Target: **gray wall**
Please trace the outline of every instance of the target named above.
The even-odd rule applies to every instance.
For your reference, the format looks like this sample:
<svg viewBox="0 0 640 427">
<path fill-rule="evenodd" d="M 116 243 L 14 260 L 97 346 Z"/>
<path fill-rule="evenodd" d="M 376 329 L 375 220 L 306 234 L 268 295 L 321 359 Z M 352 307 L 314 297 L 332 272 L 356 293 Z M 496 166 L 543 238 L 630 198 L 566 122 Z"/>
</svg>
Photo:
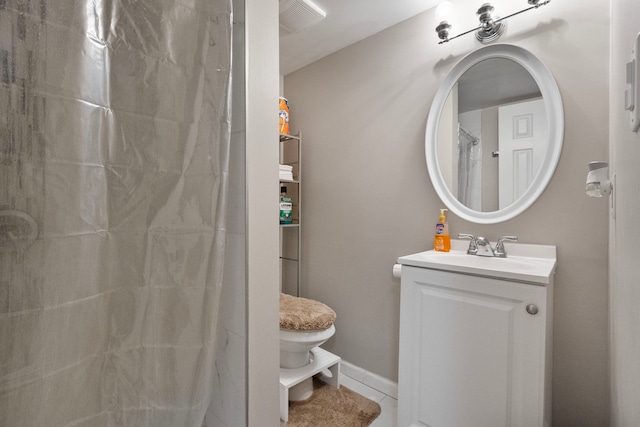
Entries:
<svg viewBox="0 0 640 427">
<path fill-rule="evenodd" d="M 278 113 L 278 4 L 276 0 L 245 0 L 246 96 L 246 222 L 247 238 L 246 242 L 247 312 L 247 378 L 248 396 L 247 409 L 249 426 L 277 426 L 279 422 L 279 270 L 278 253 L 279 241 L 278 204 L 278 132 L 275 120 Z"/>
<path fill-rule="evenodd" d="M 431 248 L 439 208 L 443 207 L 429 180 L 424 159 L 424 132 L 429 108 L 439 82 L 462 57 L 480 46 L 471 35 L 437 46 L 434 11 L 428 11 L 286 76 L 284 90 L 290 102 L 292 131 L 303 131 L 304 155 L 305 221 L 303 228 L 303 272 L 302 295 L 322 301 L 337 311 L 336 334 L 325 346 L 349 362 L 390 379 L 397 380 L 399 305 L 399 281 L 392 277 L 391 268 L 398 256 Z M 606 201 L 587 198 L 584 189 L 588 161 L 607 158 L 609 25 L 609 2 L 604 0 L 566 0 L 513 18 L 500 42 L 516 44 L 533 52 L 548 66 L 558 82 L 565 108 L 565 140 L 559 166 L 546 192 L 527 211 L 514 220 L 491 226 L 476 225 L 450 215 L 450 233 L 467 232 L 496 239 L 499 235 L 518 234 L 521 242 L 555 244 L 558 249 L 554 319 L 554 425 L 603 426 L 609 418 L 607 331 L 607 285 L 608 217 Z M 454 34 L 474 26 L 477 3 L 468 0 L 456 2 L 457 15 L 451 19 Z M 513 3 L 505 0 L 492 3 L 507 12 L 516 9 Z"/>
<path fill-rule="evenodd" d="M 640 30 L 640 1 L 612 1 L 611 80 L 610 110 L 611 144 L 610 150 L 611 172 L 616 174 L 616 218 L 611 220 L 610 237 L 610 275 L 611 285 L 610 296 L 612 388 L 612 425 L 623 427 L 640 426 L 640 413 L 638 403 L 640 399 L 640 366 L 638 359 L 640 318 L 637 305 L 640 300 L 640 267 L 638 263 L 638 242 L 640 238 L 640 199 L 638 195 L 638 183 L 640 179 L 640 132 L 632 133 L 629 127 L 629 113 L 623 110 L 625 85 L 625 65 L 631 58 L 631 53 L 636 36 Z"/>
</svg>

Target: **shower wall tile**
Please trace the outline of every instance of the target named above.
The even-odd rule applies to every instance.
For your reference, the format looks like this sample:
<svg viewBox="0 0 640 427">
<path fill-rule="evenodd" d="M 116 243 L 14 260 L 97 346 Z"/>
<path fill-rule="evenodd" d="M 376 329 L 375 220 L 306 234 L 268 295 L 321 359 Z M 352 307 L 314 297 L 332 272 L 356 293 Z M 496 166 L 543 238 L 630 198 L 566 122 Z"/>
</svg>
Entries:
<svg viewBox="0 0 640 427">
<path fill-rule="evenodd" d="M 112 352 L 118 352 L 118 356 L 123 360 L 127 360 L 132 352 L 143 344 L 143 334 L 145 327 L 145 322 L 153 322 L 154 320 L 146 311 L 142 311 L 137 308 L 141 302 L 147 301 L 150 289 L 142 287 L 123 283 L 108 295 L 107 311 L 109 317 L 106 319 L 108 326 L 108 334 L 104 344 L 104 348 Z M 136 366 L 134 359 L 126 362 L 126 366 Z"/>
<path fill-rule="evenodd" d="M 151 226 L 172 225 L 167 223 L 158 223 L 158 215 L 165 210 L 175 211 L 181 207 L 172 205 L 180 200 L 171 199 L 174 192 L 180 195 L 181 187 L 180 183 L 181 179 L 179 174 L 169 173 L 161 173 L 150 170 L 126 168 L 111 166 L 106 166 L 104 170 L 104 178 L 106 182 L 106 189 L 102 195 L 105 199 L 106 209 L 105 213 L 108 229 L 119 231 L 136 231 L 145 230 Z"/>
<path fill-rule="evenodd" d="M 110 141 L 110 129 L 113 125 L 113 115 L 106 110 L 84 102 L 69 98 L 57 96 L 48 96 L 47 101 L 47 112 L 42 123 L 42 132 L 47 136 L 45 150 L 47 160 L 54 162 L 64 162 L 91 165 L 104 165 L 107 158 L 107 144 L 100 144 L 99 141 Z M 82 143 L 71 143 L 74 141 L 81 141 Z"/>
<path fill-rule="evenodd" d="M 189 228 L 198 230 L 212 228 L 212 207 L 217 202 L 218 180 L 210 174 L 182 177 L 177 173 L 161 173 L 148 170 L 122 167 L 48 162 L 46 168 L 48 191 L 46 197 L 47 212 L 41 237 L 94 233 L 103 234 L 108 231 L 145 230 L 150 226 L 154 228 L 174 227 Z"/>
<path fill-rule="evenodd" d="M 173 223 L 183 228 L 191 228 L 195 230 L 206 230 L 216 227 L 215 222 L 221 218 L 216 218 L 217 214 L 213 208 L 219 203 L 220 196 L 221 176 L 208 173 L 200 175 L 185 175 L 183 179 L 179 201 L 179 210 L 177 220 Z"/>
<path fill-rule="evenodd" d="M 67 0 L 63 2 L 40 0 L 26 2 L 22 0 L 4 0 L 4 10 L 23 16 L 27 20 L 42 20 L 49 24 L 72 29 L 76 32 L 116 49 L 138 51 L 155 58 L 185 66 L 191 66 L 197 61 L 195 53 L 200 50 L 192 48 L 207 42 L 203 28 L 207 23 L 208 16 L 207 9 L 211 7 L 206 2 L 185 0 L 176 1 L 170 0 L 119 1 L 103 0 L 88 2 L 81 0 Z M 217 6 L 219 10 L 212 11 L 209 15 L 226 12 L 225 6 Z M 182 37 L 174 37 L 178 33 Z"/>
<path fill-rule="evenodd" d="M 195 121 L 194 103 L 190 100 L 196 97 L 196 91 L 200 88 L 199 82 L 203 64 L 195 64 L 191 68 L 183 67 L 153 58 L 136 51 L 109 49 L 107 55 L 112 70 L 106 77 L 104 84 L 108 91 L 106 105 L 117 110 L 150 117 L 156 117 L 170 120 L 190 122 Z"/>
<path fill-rule="evenodd" d="M 78 420 L 94 416 L 103 410 L 103 399 L 101 395 L 103 384 L 101 375 L 103 371 L 103 362 L 101 356 L 94 356 L 45 377 L 41 385 L 42 389 L 42 400 L 27 402 L 33 407 L 42 408 L 37 411 L 42 417 L 37 425 L 68 425 Z M 75 403 L 72 405 L 60 405 L 60 393 L 63 393 L 65 400 Z"/>
<path fill-rule="evenodd" d="M 127 50 L 140 52 L 160 60 L 184 66 L 193 66 L 201 59 L 195 54 L 201 51 L 202 44 L 208 42 L 205 38 L 208 14 L 195 9 L 193 4 L 189 5 L 183 2 L 145 0 L 136 2 L 126 1 L 114 2 L 112 18 L 104 32 L 107 43 L 117 50 Z M 183 37 L 173 37 L 180 33 Z"/>
<path fill-rule="evenodd" d="M 152 287 L 171 288 L 194 288 L 207 285 L 209 280 L 208 273 L 209 264 L 207 262 L 212 256 L 216 248 L 213 246 L 214 240 L 213 230 L 203 230 L 194 232 L 180 231 L 175 230 L 166 232 L 152 231 L 149 236 L 147 272 L 149 276 L 148 283 Z"/>
<path fill-rule="evenodd" d="M 206 378 L 212 369 L 203 362 L 212 359 L 210 353 L 213 347 L 209 346 L 195 348 L 170 346 L 156 347 L 147 346 L 134 350 L 140 354 L 136 356 L 137 363 L 131 366 L 129 372 L 132 378 L 138 377 L 139 381 L 129 381 L 125 372 L 116 376 L 116 378 L 135 387 L 137 391 L 133 396 L 138 399 L 137 406 L 145 406 L 149 409 L 167 407 L 167 415 L 179 408 L 187 408 L 191 406 L 201 406 L 204 402 L 193 402 L 192 398 L 196 395 L 200 394 L 200 390 L 194 390 L 192 382 L 180 380 L 180 378 Z M 169 427 L 176 425 L 165 421 L 158 424 L 149 423 L 151 425 L 165 425 Z"/>
<path fill-rule="evenodd" d="M 109 105 L 108 83 L 110 63 L 108 51 L 103 42 L 86 37 L 86 35 L 68 27 L 45 24 L 41 28 L 43 38 L 46 38 L 46 48 L 40 61 L 44 66 L 38 70 L 38 78 L 36 90 L 52 95 L 81 100 L 92 105 L 105 107 Z"/>
<path fill-rule="evenodd" d="M 33 273 L 35 281 L 40 284 L 42 295 L 38 300 L 39 308 L 57 306 L 88 298 L 92 298 L 103 293 L 108 292 L 117 288 L 109 286 L 109 265 L 103 262 L 108 252 L 108 240 L 106 236 L 90 233 L 51 238 L 41 238 L 30 248 L 26 266 Z"/>
<path fill-rule="evenodd" d="M 0 303 L 0 315 L 16 313 L 40 308 L 43 300 L 44 282 L 41 277 L 36 274 L 33 265 L 38 265 L 39 258 L 31 251 L 23 252 L 7 250 L 1 250 L 0 257 Z M 0 339 L 0 343 L 4 342 Z"/>
<path fill-rule="evenodd" d="M 48 237 L 99 233 L 104 233 L 108 228 L 108 201 L 106 196 L 108 191 L 104 168 L 97 166 L 89 166 L 46 162 L 44 173 L 46 177 L 47 190 L 45 194 L 44 205 L 46 206 L 41 237 Z"/>
<path fill-rule="evenodd" d="M 115 48 L 106 41 L 64 26 L 48 24 L 42 27 L 43 36 L 47 39 L 44 61 L 47 69 L 39 70 L 37 89 L 53 95 L 76 99 L 89 103 L 97 107 L 108 108 L 144 116 L 191 123 L 196 120 L 196 113 L 193 108 L 200 106 L 192 99 L 198 99 L 198 91 L 202 90 L 202 75 L 205 69 L 201 57 L 185 59 L 183 63 L 169 62 L 138 49 L 132 50 Z"/>
<path fill-rule="evenodd" d="M 99 288 L 104 292 L 123 289 L 125 290 L 141 288 L 147 284 L 147 275 L 143 267 L 146 263 L 147 257 L 147 247 L 149 235 L 146 229 L 137 229 L 133 230 L 117 230 L 109 231 L 103 240 L 106 240 L 100 261 L 103 272 L 99 278 L 104 284 Z"/>
<path fill-rule="evenodd" d="M 15 395 L 0 400 L 0 404 L 13 403 L 2 408 L 3 420 L 12 425 L 26 425 L 13 423 L 14 417 L 24 423 L 24 413 L 46 414 L 47 420 L 35 418 L 27 425 L 65 425 L 83 418 L 94 418 L 103 411 L 113 411 L 119 419 L 118 425 L 136 425 L 135 419 L 151 408 L 159 411 L 157 426 L 173 426 L 170 413 L 164 414 L 160 408 L 167 407 L 174 412 L 175 407 L 187 408 L 201 405 L 205 402 L 193 401 L 194 391 L 191 384 L 177 378 L 212 378 L 214 368 L 207 363 L 213 350 L 213 330 L 204 332 L 209 338 L 203 345 L 201 339 L 179 343 L 175 342 L 151 343 L 140 339 L 140 335 L 126 329 L 129 319 L 122 310 L 113 312 L 107 319 L 97 302 L 110 295 L 102 295 L 95 298 L 96 304 L 67 304 L 44 311 L 36 311 L 16 315 L 13 325 L 21 331 L 10 330 L 9 323 L 3 322 L 2 332 L 25 337 L 24 342 L 13 340 L 10 356 L 4 359 L 12 363 L 7 368 L 22 378 L 24 387 L 15 389 Z M 142 316 L 148 327 L 157 328 L 148 335 L 162 337 L 167 329 L 183 324 L 175 318 L 149 317 L 131 305 L 130 315 Z M 195 309 L 199 304 L 201 312 L 212 307 L 201 302 L 209 296 L 193 295 L 188 310 L 198 317 L 202 327 L 215 329 L 215 321 Z M 160 296 L 165 301 L 163 311 L 180 316 L 184 314 L 178 301 L 177 308 L 170 303 L 176 300 L 176 294 Z M 52 395 L 62 390 L 66 399 L 75 403 L 71 406 L 54 404 L 59 400 Z M 42 335 L 26 334 L 25 327 L 32 327 L 34 332 L 42 331 Z M 113 304 L 124 304 L 128 298 L 113 300 Z M 38 405 L 39 411 L 30 411 L 31 405 Z M 136 340 L 119 339 L 123 337 L 136 336 Z M 142 289 L 137 297 L 145 297 Z M 122 327 L 115 327 L 118 320 Z M 238 359 L 233 355 L 232 364 Z M 128 414 L 128 408 L 136 408 Z"/>
<path fill-rule="evenodd" d="M 200 348 L 204 337 L 206 345 L 212 345 L 216 326 L 216 313 L 212 310 L 214 302 L 213 298 L 218 292 L 218 288 L 212 286 L 206 288 L 184 289 L 148 288 L 145 296 L 142 290 L 137 291 L 147 307 L 147 312 L 143 320 L 143 345 L 151 347 L 177 347 Z"/>
<path fill-rule="evenodd" d="M 67 370 L 72 370 L 75 366 L 84 364 L 96 357 L 97 349 L 106 349 L 107 333 L 109 327 L 108 316 L 104 302 L 108 298 L 108 294 L 99 294 L 82 300 L 73 301 L 56 306 L 47 306 L 43 312 L 43 320 L 44 332 L 42 337 L 44 354 L 41 368 L 42 372 L 57 372 Z"/>
<path fill-rule="evenodd" d="M 110 136 L 108 163 L 113 165 L 144 168 L 148 168 L 164 172 L 181 173 L 186 154 L 185 147 L 175 142 L 184 140 L 197 130 L 195 125 L 118 111 L 110 111 L 113 117 L 114 125 L 114 135 Z"/>
<path fill-rule="evenodd" d="M 146 287 L 119 289 L 109 294 L 109 318 L 106 322 L 109 326 L 105 349 L 112 352 L 133 351 L 142 348 L 188 348 L 204 350 L 214 345 L 216 325 L 215 299 L 220 289 L 212 286 L 205 288 L 185 290 L 177 289 L 167 289 Z M 138 309 L 141 305 L 145 306 L 145 310 Z M 205 368 L 212 369 L 213 364 Z"/>
<path fill-rule="evenodd" d="M 163 196 L 157 196 L 158 201 L 164 199 L 165 203 L 158 209 L 154 211 L 149 222 L 151 229 L 158 229 L 175 228 L 187 232 L 207 232 L 213 230 L 216 213 L 214 209 L 218 201 L 219 183 L 210 175 L 202 175 L 200 176 L 189 176 L 181 177 L 179 181 L 173 184 L 164 191 Z"/>
<path fill-rule="evenodd" d="M 27 284 L 39 290 L 38 297 L 29 299 L 35 305 L 23 309 L 49 307 L 79 301 L 119 290 L 125 290 L 147 287 L 148 276 L 142 267 L 146 264 L 148 234 L 143 230 L 136 232 L 108 232 L 102 235 L 94 233 L 39 239 L 28 252 L 24 262 L 24 269 L 31 272 Z"/>
<path fill-rule="evenodd" d="M 40 54 L 41 38 L 39 31 L 39 22 L 26 19 L 24 12 L 28 12 L 30 4 L 23 3 L 16 9 L 4 9 L 0 15 L 0 148 L 0 192 L 0 208 L 16 209 L 29 214 L 37 220 L 41 217 L 42 207 L 43 176 L 41 167 L 44 160 L 43 151 L 43 136 L 40 131 L 40 124 L 44 115 L 44 100 L 34 89 L 37 79 L 37 71 L 41 68 L 36 61 Z"/>
<path fill-rule="evenodd" d="M 0 368 L 0 378 L 10 380 L 22 385 L 35 384 L 41 382 L 41 374 L 40 367 L 45 361 L 46 354 L 45 349 L 45 318 L 42 310 L 31 310 L 15 313 L 3 313 L 2 320 L 0 324 L 0 340 L 3 344 L 0 348 L 0 360 L 4 361 Z M 0 408 L 0 414 L 8 413 L 6 408 Z M 5 403 L 5 399 L 0 399 L 0 403 Z"/>
<path fill-rule="evenodd" d="M 42 390 L 40 381 L 34 381 L 22 385 L 6 392 L 0 400 L 0 411 L 3 415 L 3 421 L 7 426 L 20 425 L 34 426 L 39 425 L 40 412 L 31 410 L 33 404 L 41 403 L 42 399 L 39 395 Z"/>
<path fill-rule="evenodd" d="M 164 21 L 184 16 L 188 12 L 180 12 L 183 8 L 203 15 L 206 10 L 206 3 L 199 0 L 146 0 L 142 1 L 106 0 L 100 0 L 89 2 L 82 0 L 67 0 L 63 2 L 47 0 L 30 1 L 33 5 L 28 13 L 29 15 L 40 16 L 48 22 L 79 28 L 83 31 L 92 31 L 92 34 L 106 38 L 114 24 L 113 16 L 125 15 L 135 13 L 142 13 L 141 18 L 132 17 L 128 18 L 136 23 L 144 19 L 144 14 L 153 14 L 157 17 L 148 24 L 158 25 Z M 5 0 L 9 7 L 17 11 L 20 3 L 24 3 L 24 0 Z M 159 34 L 146 32 L 148 36 L 159 38 Z M 133 26 L 134 31 L 138 26 Z M 104 13 L 105 9 L 109 13 Z"/>
<path fill-rule="evenodd" d="M 99 15 L 96 11 L 96 8 L 101 6 L 102 1 L 90 2 L 83 0 L 66 0 L 62 2 L 53 0 L 31 0 L 33 6 L 28 14 L 34 19 L 41 19 L 49 23 L 71 28 L 79 32 L 86 32 L 96 28 Z M 24 0 L 6 0 L 10 2 L 18 3 Z"/>
<path fill-rule="evenodd" d="M 13 389 L 4 399 L 0 400 L 1 404 L 10 403 L 5 407 L 0 407 L 3 415 L 3 422 L 8 426 L 21 426 L 68 425 L 70 422 L 88 417 L 93 414 L 101 412 L 100 383 L 100 372 L 101 364 L 97 357 L 76 365 L 71 369 L 66 369 L 44 377 L 40 374 L 37 380 L 23 384 L 22 387 Z M 63 393 L 66 400 L 74 402 L 74 405 L 58 405 L 59 397 Z"/>
</svg>

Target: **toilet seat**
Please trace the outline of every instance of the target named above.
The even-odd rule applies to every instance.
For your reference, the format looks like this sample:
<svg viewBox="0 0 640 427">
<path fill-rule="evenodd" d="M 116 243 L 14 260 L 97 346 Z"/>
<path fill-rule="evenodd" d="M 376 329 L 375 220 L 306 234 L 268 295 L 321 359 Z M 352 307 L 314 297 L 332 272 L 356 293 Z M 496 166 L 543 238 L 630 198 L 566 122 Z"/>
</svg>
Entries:
<svg viewBox="0 0 640 427">
<path fill-rule="evenodd" d="M 328 329 L 333 325 L 336 318 L 336 312 L 321 302 L 305 298 L 292 296 L 282 293 L 280 295 L 280 329 L 292 331 L 318 331 Z"/>
</svg>

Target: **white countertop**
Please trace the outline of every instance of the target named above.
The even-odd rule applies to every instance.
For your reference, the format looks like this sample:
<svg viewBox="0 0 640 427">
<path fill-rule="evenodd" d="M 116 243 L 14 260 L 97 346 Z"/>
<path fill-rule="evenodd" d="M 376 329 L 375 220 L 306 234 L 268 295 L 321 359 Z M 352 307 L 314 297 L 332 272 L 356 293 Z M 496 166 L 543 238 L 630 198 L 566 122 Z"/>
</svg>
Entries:
<svg viewBox="0 0 640 427">
<path fill-rule="evenodd" d="M 468 274 L 543 285 L 549 284 L 555 271 L 557 262 L 556 255 L 556 247 L 551 245 L 545 245 L 514 243 L 505 243 L 506 258 L 488 257 L 466 254 L 469 244 L 469 240 L 457 240 L 451 239 L 451 252 L 438 252 L 431 250 L 399 257 L 397 262 L 403 265 L 448 271 L 464 274 Z M 491 246 L 496 246 L 494 241 Z"/>
</svg>

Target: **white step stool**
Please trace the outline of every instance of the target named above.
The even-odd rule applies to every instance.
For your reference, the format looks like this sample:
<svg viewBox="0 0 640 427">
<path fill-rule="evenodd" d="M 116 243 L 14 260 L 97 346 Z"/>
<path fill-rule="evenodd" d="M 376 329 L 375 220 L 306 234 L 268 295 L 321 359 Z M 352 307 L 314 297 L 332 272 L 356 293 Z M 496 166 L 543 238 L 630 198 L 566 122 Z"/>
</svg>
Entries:
<svg viewBox="0 0 640 427">
<path fill-rule="evenodd" d="M 321 374 L 317 377 L 335 389 L 339 388 L 340 364 L 341 358 L 319 347 L 317 347 L 311 350 L 311 363 L 303 367 L 294 369 L 280 368 L 280 415 L 282 423 L 288 421 L 289 389 L 303 381 L 317 374 Z M 330 376 L 324 373 L 327 369 Z"/>
</svg>

